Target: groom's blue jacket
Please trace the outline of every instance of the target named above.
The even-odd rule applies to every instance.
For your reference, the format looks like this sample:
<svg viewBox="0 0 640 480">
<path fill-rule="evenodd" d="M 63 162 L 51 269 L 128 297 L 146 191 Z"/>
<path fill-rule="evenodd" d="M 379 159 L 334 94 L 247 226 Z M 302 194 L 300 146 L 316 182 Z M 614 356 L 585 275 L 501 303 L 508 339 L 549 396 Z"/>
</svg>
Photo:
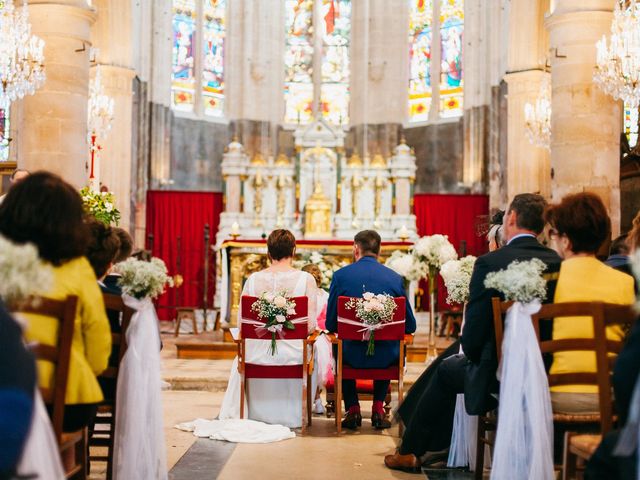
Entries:
<svg viewBox="0 0 640 480">
<path fill-rule="evenodd" d="M 365 291 L 377 294 L 387 294 L 397 297 L 406 297 L 403 280 L 401 276 L 380 263 L 373 257 L 365 256 L 355 263 L 344 267 L 334 273 L 329 294 L 326 319 L 326 328 L 331 332 L 337 332 L 337 304 L 339 296 L 361 297 Z M 376 341 L 374 356 L 366 356 L 367 342 L 349 341 L 343 341 L 343 355 L 345 363 L 356 368 L 385 368 L 398 361 L 399 351 L 399 343 L 392 341 Z M 405 333 L 415 333 L 416 322 L 408 300 L 406 301 L 406 308 Z"/>
</svg>

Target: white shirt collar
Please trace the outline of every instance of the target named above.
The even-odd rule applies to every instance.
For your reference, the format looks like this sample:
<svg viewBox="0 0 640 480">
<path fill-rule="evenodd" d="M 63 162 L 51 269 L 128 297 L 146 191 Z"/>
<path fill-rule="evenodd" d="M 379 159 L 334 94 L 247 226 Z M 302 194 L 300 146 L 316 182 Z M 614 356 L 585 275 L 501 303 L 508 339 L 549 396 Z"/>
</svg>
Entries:
<svg viewBox="0 0 640 480">
<path fill-rule="evenodd" d="M 519 238 L 527 237 L 536 238 L 536 236 L 532 234 L 522 233 L 524 234 L 519 234 L 511 238 L 507 243 L 507 245 L 511 244 L 513 241 Z"/>
</svg>

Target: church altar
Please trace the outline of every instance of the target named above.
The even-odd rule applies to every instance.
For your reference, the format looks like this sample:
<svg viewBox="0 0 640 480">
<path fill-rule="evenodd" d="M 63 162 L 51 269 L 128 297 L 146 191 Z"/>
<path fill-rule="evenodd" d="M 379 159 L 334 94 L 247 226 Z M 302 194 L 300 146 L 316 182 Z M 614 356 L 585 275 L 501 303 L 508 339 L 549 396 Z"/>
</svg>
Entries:
<svg viewBox="0 0 640 480">
<path fill-rule="evenodd" d="M 263 269 L 268 266 L 266 240 L 262 239 L 255 240 L 247 239 L 231 239 L 223 242 L 218 249 L 217 266 L 217 300 L 216 304 L 220 306 L 220 318 L 226 327 L 236 326 L 238 308 L 243 284 L 250 274 Z M 296 250 L 296 258 L 303 258 L 312 252 L 322 253 L 324 262 L 334 265 L 339 265 L 352 262 L 353 241 L 343 240 L 311 240 L 306 239 L 297 241 Z M 382 261 L 396 250 L 406 251 L 413 245 L 411 241 L 382 242 L 380 260 Z"/>
<path fill-rule="evenodd" d="M 384 240 L 401 238 L 416 239 L 416 221 L 412 206 L 413 190 L 416 168 L 416 159 L 411 148 L 402 139 L 387 159 L 381 153 L 354 152 L 347 158 L 344 145 L 345 131 L 340 127 L 333 126 L 320 118 L 308 125 L 300 126 L 294 133 L 296 154 L 291 158 L 281 152 L 275 159 L 258 151 L 250 158 L 243 145 L 235 139 L 227 146 L 222 163 L 224 210 L 221 214 L 216 243 L 219 247 L 232 234 L 248 238 L 260 238 L 276 228 L 290 229 L 297 238 L 350 240 L 361 229 L 376 229 Z"/>
</svg>

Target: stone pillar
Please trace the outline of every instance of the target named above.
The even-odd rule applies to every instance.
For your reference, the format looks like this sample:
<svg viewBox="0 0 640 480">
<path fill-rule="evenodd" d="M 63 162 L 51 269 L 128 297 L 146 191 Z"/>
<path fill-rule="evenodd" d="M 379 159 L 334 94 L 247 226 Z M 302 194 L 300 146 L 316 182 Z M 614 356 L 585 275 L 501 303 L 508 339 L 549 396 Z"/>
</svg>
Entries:
<svg viewBox="0 0 640 480">
<path fill-rule="evenodd" d="M 508 86 L 507 103 L 508 120 L 507 139 L 507 176 L 506 181 L 508 202 L 518 193 L 540 193 L 548 198 L 550 194 L 551 175 L 548 151 L 530 143 L 525 132 L 524 106 L 527 102 L 534 103 L 544 79 L 549 74 L 545 72 L 545 66 L 548 47 L 548 35 L 544 27 L 544 15 L 548 10 L 549 0 L 513 0 L 510 5 L 509 20 L 509 48 L 507 62 L 507 73 L 504 78 Z"/>
<path fill-rule="evenodd" d="M 550 34 L 552 81 L 552 122 L 551 165 L 553 170 L 552 199 L 557 202 L 566 194 L 585 191 L 589 191 L 599 195 L 609 210 L 612 221 L 612 233 L 614 237 L 618 235 L 620 226 L 619 157 L 619 139 L 621 128 L 621 105 L 593 83 L 593 71 L 596 59 L 596 42 L 605 34 L 609 34 L 615 0 L 556 0 L 554 10 L 545 22 Z"/>
<path fill-rule="evenodd" d="M 106 138 L 101 140 L 99 176 L 101 184 L 106 185 L 115 195 L 117 206 L 122 214 L 121 225 L 126 229 L 130 229 L 131 209 L 132 141 L 132 108 L 133 98 L 132 83 L 135 73 L 133 69 L 134 58 L 133 47 L 133 21 L 131 0 L 94 0 L 93 5 L 97 10 L 98 18 L 92 29 L 93 44 L 98 50 L 96 59 L 101 70 L 102 82 L 105 94 L 114 99 L 114 117 L 111 130 Z"/>
<path fill-rule="evenodd" d="M 19 129 L 21 141 L 19 166 L 32 171 L 45 169 L 60 175 L 76 187 L 80 188 L 86 184 L 85 166 L 89 153 L 87 141 L 87 111 L 89 72 L 90 28 L 95 19 L 95 10 L 88 6 L 87 0 L 31 0 L 29 5 L 30 21 L 33 33 L 45 41 L 44 55 L 47 81 L 33 96 L 27 96 L 22 102 L 22 112 Z"/>
</svg>

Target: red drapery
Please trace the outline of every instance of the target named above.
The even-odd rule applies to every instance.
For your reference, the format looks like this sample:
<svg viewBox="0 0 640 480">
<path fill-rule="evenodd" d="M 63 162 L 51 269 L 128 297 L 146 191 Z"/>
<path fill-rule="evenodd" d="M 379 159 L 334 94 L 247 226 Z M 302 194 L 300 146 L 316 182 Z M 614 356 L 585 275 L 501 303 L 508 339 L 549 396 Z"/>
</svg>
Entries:
<svg viewBox="0 0 640 480">
<path fill-rule="evenodd" d="M 417 222 L 417 231 L 420 236 L 439 234 L 447 235 L 449 239 L 460 255 L 464 254 L 478 256 L 487 252 L 487 243 L 484 235 L 478 235 L 477 228 L 480 219 L 489 214 L 489 199 L 487 195 L 425 194 L 415 194 L 414 199 L 414 210 Z M 441 278 L 439 278 L 438 287 L 438 305 L 440 310 L 448 308 L 446 304 L 446 292 Z M 428 293 L 422 297 L 422 305 L 427 308 Z M 427 292 L 426 285 L 422 285 L 423 290 Z M 466 252 L 461 251 L 466 248 Z"/>
<path fill-rule="evenodd" d="M 147 197 L 147 217 L 146 222 L 147 248 L 151 248 L 152 254 L 164 260 L 171 275 L 180 274 L 184 280 L 182 287 L 170 289 L 158 299 L 158 314 L 161 320 L 171 320 L 176 316 L 173 307 L 180 306 L 202 308 L 204 301 L 204 280 L 205 244 L 204 235 L 205 225 L 209 226 L 210 244 L 214 246 L 222 205 L 222 193 L 216 192 L 149 191 Z M 210 250 L 207 257 L 209 266 L 207 299 L 208 307 L 212 309 L 215 286 L 215 256 Z"/>
</svg>

